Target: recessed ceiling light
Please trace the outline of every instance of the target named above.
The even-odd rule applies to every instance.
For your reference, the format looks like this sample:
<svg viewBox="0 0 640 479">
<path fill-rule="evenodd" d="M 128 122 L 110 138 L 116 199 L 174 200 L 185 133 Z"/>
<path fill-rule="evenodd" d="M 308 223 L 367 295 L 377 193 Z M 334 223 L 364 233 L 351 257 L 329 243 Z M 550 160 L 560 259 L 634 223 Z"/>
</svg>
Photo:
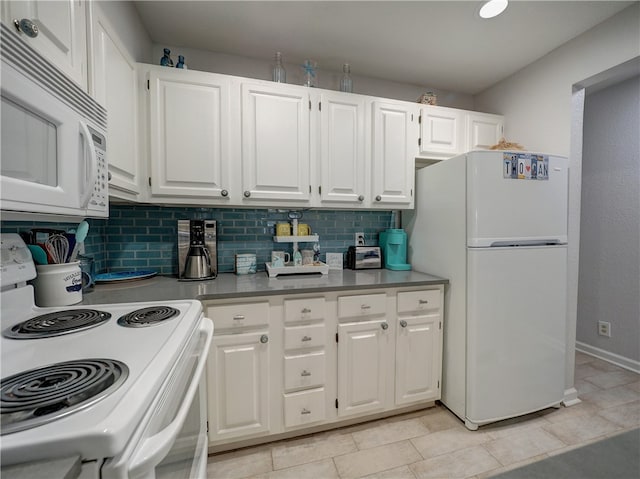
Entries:
<svg viewBox="0 0 640 479">
<path fill-rule="evenodd" d="M 492 18 L 499 15 L 506 9 L 508 4 L 508 0 L 488 0 L 480 9 L 479 14 L 481 18 L 487 19 Z"/>
</svg>

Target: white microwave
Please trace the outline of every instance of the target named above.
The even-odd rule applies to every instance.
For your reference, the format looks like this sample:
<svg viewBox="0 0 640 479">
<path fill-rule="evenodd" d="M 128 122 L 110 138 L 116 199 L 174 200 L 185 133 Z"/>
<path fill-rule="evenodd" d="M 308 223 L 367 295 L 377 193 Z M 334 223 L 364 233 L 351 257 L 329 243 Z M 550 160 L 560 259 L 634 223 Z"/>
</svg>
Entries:
<svg viewBox="0 0 640 479">
<path fill-rule="evenodd" d="M 1 47 L 1 117 L 0 206 L 4 218 L 15 219 L 35 214 L 51 217 L 108 217 L 108 174 L 106 132 L 106 110 L 45 58 L 33 49 L 2 24 Z"/>
</svg>

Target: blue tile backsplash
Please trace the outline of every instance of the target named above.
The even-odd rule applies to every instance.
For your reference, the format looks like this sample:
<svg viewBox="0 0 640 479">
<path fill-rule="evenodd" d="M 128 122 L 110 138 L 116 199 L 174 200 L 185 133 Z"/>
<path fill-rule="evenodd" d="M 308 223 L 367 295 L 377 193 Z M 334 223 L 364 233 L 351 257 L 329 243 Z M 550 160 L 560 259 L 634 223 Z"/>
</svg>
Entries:
<svg viewBox="0 0 640 479">
<path fill-rule="evenodd" d="M 275 222 L 288 221 L 287 210 L 172 207 L 141 205 L 111 205 L 109 219 L 89 219 L 90 230 L 85 245 L 85 255 L 94 257 L 97 272 L 112 272 L 145 269 L 155 270 L 164 275 L 177 275 L 177 219 L 201 219 L 208 218 L 217 220 L 219 272 L 234 272 L 234 255 L 238 253 L 256 253 L 259 271 L 265 269 L 264 263 L 269 261 L 272 249 L 290 251 L 292 245 L 273 242 Z M 314 234 L 319 234 L 320 258 L 324 261 L 326 252 L 345 253 L 349 245 L 354 245 L 354 233 L 363 231 L 368 245 L 377 245 L 379 231 L 394 227 L 394 211 L 306 210 L 300 222 L 309 224 Z M 2 232 L 18 232 L 36 228 L 56 228 L 68 230 L 77 226 L 72 223 L 57 223 L 2 221 L 1 226 Z"/>
</svg>

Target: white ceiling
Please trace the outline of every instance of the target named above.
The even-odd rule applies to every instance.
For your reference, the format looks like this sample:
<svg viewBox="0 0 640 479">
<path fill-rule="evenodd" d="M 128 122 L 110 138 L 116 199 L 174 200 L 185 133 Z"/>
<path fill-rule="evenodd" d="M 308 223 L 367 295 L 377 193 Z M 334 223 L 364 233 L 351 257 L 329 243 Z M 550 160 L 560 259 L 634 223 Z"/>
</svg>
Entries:
<svg viewBox="0 0 640 479">
<path fill-rule="evenodd" d="M 274 51 L 282 51 L 286 63 L 301 63 L 307 58 L 317 61 L 319 70 L 339 71 L 343 62 L 350 62 L 353 74 L 400 82 L 429 88 L 475 94 L 507 77 L 566 42 L 634 3 L 630 1 L 511 1 L 504 14 L 491 20 L 481 20 L 477 14 L 482 1 L 284 1 L 135 1 L 142 21 L 154 43 L 200 49 L 264 60 L 273 58 Z"/>
</svg>

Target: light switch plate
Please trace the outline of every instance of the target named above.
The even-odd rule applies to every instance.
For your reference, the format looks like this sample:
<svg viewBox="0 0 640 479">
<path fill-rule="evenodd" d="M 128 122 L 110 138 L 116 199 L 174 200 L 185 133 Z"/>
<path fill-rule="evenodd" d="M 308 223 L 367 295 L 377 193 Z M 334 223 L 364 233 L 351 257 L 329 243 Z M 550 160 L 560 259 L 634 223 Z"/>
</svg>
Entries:
<svg viewBox="0 0 640 479">
<path fill-rule="evenodd" d="M 326 262 L 330 270 L 343 270 L 343 253 L 326 253 Z"/>
</svg>

